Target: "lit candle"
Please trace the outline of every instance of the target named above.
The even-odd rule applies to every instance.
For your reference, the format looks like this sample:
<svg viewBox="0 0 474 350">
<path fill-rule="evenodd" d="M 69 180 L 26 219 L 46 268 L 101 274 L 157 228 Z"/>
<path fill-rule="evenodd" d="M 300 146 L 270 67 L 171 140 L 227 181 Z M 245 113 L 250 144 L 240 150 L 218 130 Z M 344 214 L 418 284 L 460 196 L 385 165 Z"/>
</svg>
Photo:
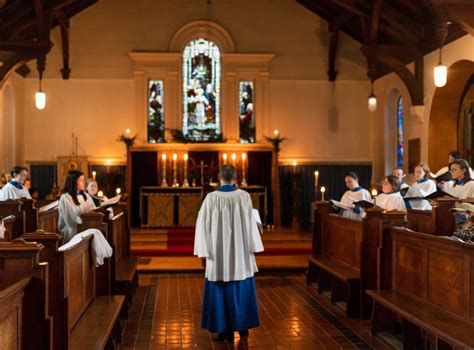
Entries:
<svg viewBox="0 0 474 350">
<path fill-rule="evenodd" d="M 92 176 L 93 180 L 96 180 L 96 175 L 97 175 L 96 171 L 92 171 Z"/>
<path fill-rule="evenodd" d="M 237 157 L 235 153 L 232 153 L 232 157 L 231 155 L 232 160 L 232 164 L 235 168 L 236 163 L 236 159 Z"/>
<path fill-rule="evenodd" d="M 162 154 L 162 161 L 165 162 L 166 162 L 167 156 L 166 154 Z"/>
<path fill-rule="evenodd" d="M 247 186 L 246 173 L 246 166 L 245 162 L 247 157 L 247 154 L 246 153 L 242 153 L 241 158 L 242 156 L 242 183 L 241 183 L 243 187 L 245 187 Z"/>
<path fill-rule="evenodd" d="M 228 158 L 228 157 L 227 153 L 224 153 L 223 156 L 223 163 L 226 164 L 227 164 Z"/>
<path fill-rule="evenodd" d="M 242 153 L 241 158 L 242 156 L 242 161 L 245 162 L 247 156 L 246 153 Z"/>
<path fill-rule="evenodd" d="M 273 132 L 276 138 L 277 137 L 279 136 L 279 131 L 278 130 L 274 130 Z"/>
<path fill-rule="evenodd" d="M 106 160 L 106 165 L 111 165 L 112 161 L 109 159 Z"/>
<path fill-rule="evenodd" d="M 116 189 L 116 194 L 119 195 L 121 194 L 121 189 L 119 188 Z"/>
<path fill-rule="evenodd" d="M 175 163 L 176 165 L 177 161 L 177 155 L 175 152 L 172 156 L 174 164 Z"/>
<path fill-rule="evenodd" d="M 186 152 L 183 156 L 184 162 L 184 173 L 183 178 L 184 176 L 183 185 L 181 186 L 185 187 L 189 187 L 189 185 L 187 177 L 188 158 L 188 154 Z"/>
<path fill-rule="evenodd" d="M 297 161 L 293 161 L 292 164 L 293 167 L 296 167 L 297 165 Z"/>
<path fill-rule="evenodd" d="M 128 136 L 130 134 L 130 130 L 128 127 L 125 131 L 125 132 Z"/>
<path fill-rule="evenodd" d="M 164 187 L 168 187 L 168 186 L 166 178 L 166 164 L 167 156 L 164 152 L 162 155 L 162 182 L 161 186 Z"/>
<path fill-rule="evenodd" d="M 172 187 L 179 187 L 179 183 L 177 179 L 177 159 L 178 157 L 176 153 L 173 153 L 172 157 L 173 161 L 173 182 Z"/>
<path fill-rule="evenodd" d="M 98 191 L 98 197 L 101 198 L 103 197 L 103 191 Z"/>
<path fill-rule="evenodd" d="M 188 155 L 186 152 L 183 156 L 184 161 L 185 163 L 185 167 L 187 164 L 188 159 Z"/>
<path fill-rule="evenodd" d="M 373 189 L 371 192 L 374 202 L 374 205 L 376 205 L 376 197 L 378 193 L 376 189 Z"/>
<path fill-rule="evenodd" d="M 325 193 L 326 190 L 324 186 L 322 186 L 321 189 L 322 201 L 324 201 L 324 197 Z"/>
<path fill-rule="evenodd" d="M 315 202 L 317 199 L 317 195 L 318 183 L 319 175 L 319 171 L 315 171 L 314 173 L 315 179 Z"/>
</svg>

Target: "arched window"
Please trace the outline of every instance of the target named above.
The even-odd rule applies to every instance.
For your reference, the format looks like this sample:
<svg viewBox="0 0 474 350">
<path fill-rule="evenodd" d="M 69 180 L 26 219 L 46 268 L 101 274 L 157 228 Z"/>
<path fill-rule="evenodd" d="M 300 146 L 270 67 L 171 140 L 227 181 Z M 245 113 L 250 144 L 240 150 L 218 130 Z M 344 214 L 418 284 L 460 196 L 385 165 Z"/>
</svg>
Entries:
<svg viewBox="0 0 474 350">
<path fill-rule="evenodd" d="M 185 48 L 183 52 L 183 133 L 187 139 L 198 141 L 217 141 L 221 139 L 220 115 L 220 94 L 221 72 L 221 54 L 219 49 L 213 42 L 201 38 L 190 42 Z"/>
<path fill-rule="evenodd" d="M 163 80 L 150 80 L 148 84 L 148 88 L 149 90 L 148 94 L 149 98 L 148 111 L 148 143 L 158 143 L 165 142 L 164 112 L 163 103 Z"/>
<path fill-rule="evenodd" d="M 400 96 L 397 101 L 397 114 L 396 112 L 397 118 L 397 167 L 403 168 L 403 158 L 404 152 L 403 143 L 404 139 L 403 132 L 403 100 L 401 96 Z"/>
</svg>

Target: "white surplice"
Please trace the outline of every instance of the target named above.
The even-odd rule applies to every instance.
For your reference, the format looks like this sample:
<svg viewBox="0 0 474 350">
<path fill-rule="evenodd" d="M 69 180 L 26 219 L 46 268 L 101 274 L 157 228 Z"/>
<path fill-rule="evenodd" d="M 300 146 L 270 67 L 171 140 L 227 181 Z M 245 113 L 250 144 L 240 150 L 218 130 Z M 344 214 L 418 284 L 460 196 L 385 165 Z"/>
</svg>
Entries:
<svg viewBox="0 0 474 350">
<path fill-rule="evenodd" d="M 360 187 L 357 191 L 351 190 L 346 191 L 341 198 L 340 202 L 346 205 L 351 206 L 355 202 L 364 200 L 372 203 L 372 198 L 370 193 L 365 189 Z M 349 218 L 354 219 L 365 217 L 365 213 L 363 209 L 359 208 L 360 212 L 358 213 L 353 210 L 342 210 L 341 216 Z"/>
<path fill-rule="evenodd" d="M 60 232 L 63 236 L 63 245 L 71 240 L 73 236 L 77 234 L 77 225 L 82 223 L 81 215 L 90 211 L 96 208 L 96 207 L 91 197 L 88 193 L 85 193 L 86 197 L 85 201 L 82 195 L 78 195 L 77 198 L 80 205 L 76 205 L 68 192 L 60 196 L 58 209 L 59 213 L 59 223 L 58 228 Z"/>
<path fill-rule="evenodd" d="M 451 187 L 444 187 L 441 189 L 447 193 L 459 199 L 461 199 L 474 198 L 474 180 L 471 180 L 464 184 L 459 185 L 461 184 L 454 185 Z"/>
<path fill-rule="evenodd" d="M 239 189 L 229 192 L 214 191 L 207 195 L 199 211 L 195 232 L 194 255 L 206 258 L 206 266 L 205 277 L 210 281 L 235 281 L 244 280 L 253 276 L 258 270 L 255 259 L 254 253 L 260 252 L 264 250 L 261 238 L 254 215 L 252 213 L 252 203 L 250 195 L 245 191 Z"/>
<path fill-rule="evenodd" d="M 0 192 L 0 201 L 4 201 L 9 200 L 25 198 L 27 199 L 31 199 L 31 196 L 27 188 L 24 186 L 20 189 L 15 186 L 9 182 L 8 183 L 4 185 Z"/>
<path fill-rule="evenodd" d="M 436 191 L 437 189 L 436 185 L 434 181 L 429 179 L 421 182 L 417 181 L 412 184 L 405 197 L 424 197 Z M 419 200 L 410 200 L 410 204 L 412 209 L 423 210 L 432 210 L 432 207 L 428 201 L 429 200 L 421 199 Z"/>
<path fill-rule="evenodd" d="M 88 229 L 84 231 L 75 235 L 68 243 L 64 244 L 58 248 L 58 251 L 65 251 L 72 248 L 88 236 L 93 235 L 91 243 L 93 258 L 96 264 L 96 267 L 104 264 L 104 259 L 112 256 L 113 252 L 112 248 L 100 230 L 96 229 Z"/>
<path fill-rule="evenodd" d="M 383 193 L 379 194 L 376 198 L 376 205 L 381 208 L 388 211 L 392 211 L 394 210 L 406 212 L 406 207 L 403 198 L 400 193 L 401 192 L 396 192 L 392 193 L 387 193 L 389 194 Z"/>
</svg>

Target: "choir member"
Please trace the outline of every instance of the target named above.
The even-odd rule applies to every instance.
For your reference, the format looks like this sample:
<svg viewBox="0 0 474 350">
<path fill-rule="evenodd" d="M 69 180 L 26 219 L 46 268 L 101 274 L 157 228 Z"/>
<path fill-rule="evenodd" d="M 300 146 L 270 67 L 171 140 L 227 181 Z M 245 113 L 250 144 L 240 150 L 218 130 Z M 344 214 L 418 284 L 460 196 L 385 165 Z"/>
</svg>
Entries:
<svg viewBox="0 0 474 350">
<path fill-rule="evenodd" d="M 362 208 L 353 203 L 358 202 L 363 200 L 371 202 L 372 198 L 369 192 L 365 189 L 360 186 L 358 182 L 359 181 L 358 176 L 355 172 L 350 172 L 345 175 L 345 184 L 348 189 L 341 198 L 340 202 L 352 208 L 352 210 L 342 210 L 342 217 L 355 218 L 361 218 L 365 216 L 365 213 Z"/>
<path fill-rule="evenodd" d="M 414 172 L 416 182 L 412 184 L 407 193 L 404 197 L 424 197 L 434 192 L 437 190 L 435 182 L 429 178 L 430 170 L 427 164 L 423 163 L 415 167 Z M 424 199 L 417 200 L 412 200 L 406 201 L 406 206 L 413 209 L 422 210 L 431 210 L 432 208 L 428 200 Z"/>
<path fill-rule="evenodd" d="M 392 210 L 402 211 L 406 212 L 406 208 L 404 200 L 399 191 L 401 186 L 399 178 L 393 175 L 388 175 L 383 178 L 382 183 L 382 189 L 383 193 L 379 194 L 376 198 L 376 205 L 381 208 L 388 211 L 394 211 Z"/>
<path fill-rule="evenodd" d="M 27 177 L 28 172 L 26 168 L 21 166 L 16 166 L 11 169 L 11 175 L 12 179 L 1 189 L 0 194 L 0 200 L 3 201 L 11 199 L 19 199 L 23 198 L 32 199 L 28 190 L 24 185 Z"/>
<path fill-rule="evenodd" d="M 402 167 L 397 167 L 393 169 L 392 175 L 398 178 L 400 182 L 400 189 L 403 190 L 410 187 L 409 185 L 405 183 L 405 179 L 406 175 Z"/>
<path fill-rule="evenodd" d="M 470 198 L 474 197 L 474 181 L 472 181 L 469 164 L 464 159 L 460 159 L 454 161 L 450 163 L 449 168 L 454 183 L 452 187 L 445 184 L 441 186 L 442 190 L 451 195 L 457 198 L 462 199 Z"/>
<path fill-rule="evenodd" d="M 87 193 L 91 196 L 94 202 L 94 203 L 97 207 L 100 206 L 101 201 L 108 199 L 104 194 L 102 197 L 98 197 L 99 188 L 98 185 L 97 181 L 93 179 L 89 179 L 87 180 L 86 189 Z"/>
</svg>

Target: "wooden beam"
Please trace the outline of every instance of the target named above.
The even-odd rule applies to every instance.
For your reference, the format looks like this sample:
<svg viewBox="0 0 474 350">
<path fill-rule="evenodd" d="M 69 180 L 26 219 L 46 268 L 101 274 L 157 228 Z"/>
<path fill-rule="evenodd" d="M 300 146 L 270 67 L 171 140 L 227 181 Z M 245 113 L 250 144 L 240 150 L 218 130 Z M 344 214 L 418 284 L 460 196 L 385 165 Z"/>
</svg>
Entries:
<svg viewBox="0 0 474 350">
<path fill-rule="evenodd" d="M 69 66 L 69 36 L 68 38 L 69 30 L 69 19 L 65 16 L 64 12 L 59 10 L 55 12 L 55 16 L 59 22 L 60 29 L 61 35 L 62 50 L 63 58 L 63 67 L 61 70 L 62 77 L 65 81 L 69 79 L 71 70 Z"/>
<path fill-rule="evenodd" d="M 43 9 L 42 0 L 34 0 L 35 15 L 35 19 L 37 28 L 38 39 L 44 39 L 45 28 L 44 19 Z"/>
<path fill-rule="evenodd" d="M 330 41 L 329 45 L 328 54 L 329 65 L 327 75 L 328 73 L 328 80 L 332 82 L 336 80 L 337 72 L 335 69 L 335 63 L 337 55 L 337 49 L 339 38 L 340 31 L 341 30 L 337 29 L 331 32 L 330 37 Z"/>
<path fill-rule="evenodd" d="M 370 23 L 370 39 L 371 43 L 376 43 L 378 35 L 379 28 L 380 22 L 380 14 L 382 2 L 382 0 L 373 0 L 373 5 L 371 10 Z"/>
<path fill-rule="evenodd" d="M 29 52 L 36 51 L 40 51 L 49 50 L 52 44 L 48 41 L 34 41 L 32 42 L 0 42 L 0 51 L 16 52 L 29 51 Z"/>
</svg>

